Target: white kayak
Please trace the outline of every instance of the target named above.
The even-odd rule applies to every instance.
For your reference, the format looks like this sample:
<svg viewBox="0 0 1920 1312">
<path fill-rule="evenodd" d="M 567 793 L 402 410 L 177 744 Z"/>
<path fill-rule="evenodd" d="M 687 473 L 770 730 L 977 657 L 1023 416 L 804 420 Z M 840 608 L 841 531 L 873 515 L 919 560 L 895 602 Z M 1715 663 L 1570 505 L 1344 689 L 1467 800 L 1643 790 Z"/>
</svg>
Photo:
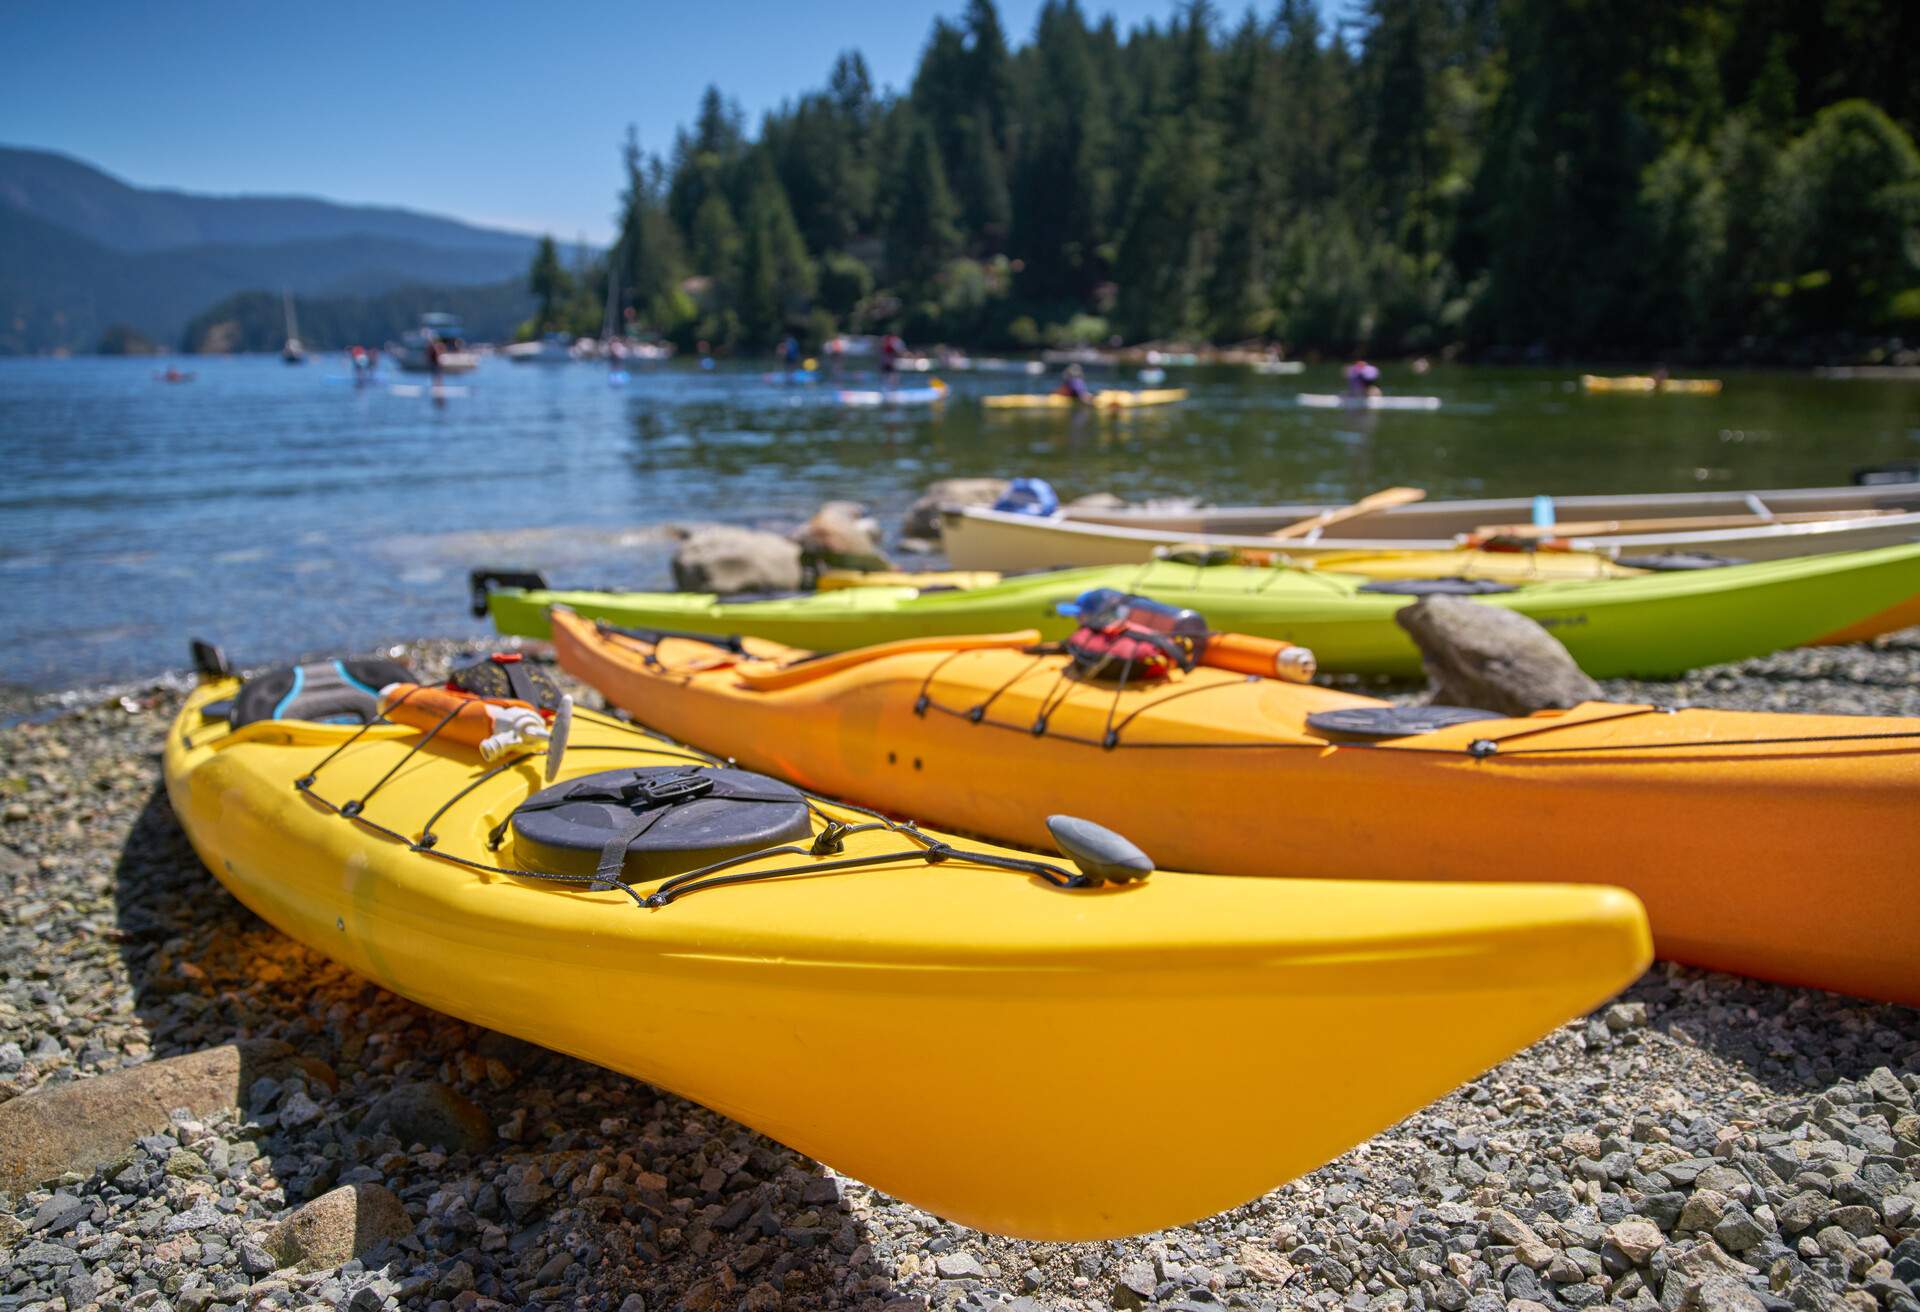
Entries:
<svg viewBox="0 0 1920 1312">
<path fill-rule="evenodd" d="M 929 405 L 943 401 L 949 393 L 944 384 L 924 387 L 898 388 L 886 390 L 839 390 L 837 400 L 842 406 L 869 407 Z"/>
<path fill-rule="evenodd" d="M 1440 398 L 1434 396 L 1378 395 L 1358 397 L 1334 394 L 1299 394 L 1296 398 L 1298 404 L 1304 407 L 1320 409 L 1350 409 L 1426 411 L 1438 410 L 1442 404 Z"/>
<path fill-rule="evenodd" d="M 1280 376 L 1297 375 L 1304 372 L 1305 362 L 1296 360 L 1263 360 L 1254 362 L 1251 366 L 1252 371 L 1257 375 Z"/>
<path fill-rule="evenodd" d="M 393 384 L 388 389 L 391 395 L 398 397 L 420 397 L 430 395 L 437 399 L 463 397 L 469 394 L 470 389 L 463 385 Z"/>
<path fill-rule="evenodd" d="M 946 507 L 941 510 L 944 551 L 954 569 L 1009 572 L 1144 562 L 1167 550 L 1282 552 L 1298 559 L 1352 552 L 1454 551 L 1482 529 L 1525 519 L 1531 503 L 1518 499 L 1429 503 L 1381 511 L 1280 543 L 1272 533 L 1330 508 L 1315 504 L 1159 513 L 1149 510 L 1070 511 L 1048 516 L 1003 512 L 984 507 Z M 1891 546 L 1920 541 L 1919 484 L 1878 487 L 1703 495 L 1663 494 L 1646 497 L 1568 497 L 1557 502 L 1568 548 L 1631 561 L 1697 553 L 1745 562 Z M 1745 497 L 1776 517 L 1726 513 Z M 1727 515 L 1723 526 L 1703 527 L 1696 516 L 1717 511 Z M 1626 520 L 1613 531 L 1594 521 L 1606 517 Z M 1634 509 L 1652 518 L 1627 519 Z M 1583 524 L 1572 517 L 1590 508 Z"/>
</svg>

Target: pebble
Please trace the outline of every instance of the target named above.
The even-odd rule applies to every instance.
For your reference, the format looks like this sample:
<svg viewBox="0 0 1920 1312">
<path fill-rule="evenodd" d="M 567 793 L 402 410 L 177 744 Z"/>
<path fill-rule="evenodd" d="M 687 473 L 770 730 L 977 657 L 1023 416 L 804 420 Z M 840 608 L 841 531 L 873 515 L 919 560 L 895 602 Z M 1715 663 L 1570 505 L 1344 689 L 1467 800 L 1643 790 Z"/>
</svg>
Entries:
<svg viewBox="0 0 1920 1312">
<path fill-rule="evenodd" d="M 183 841 L 158 782 L 158 754 L 178 693 L 162 689 L 0 732 L 0 785 L 23 814 L 0 829 L 0 1106 L 238 1040 L 281 1044 L 300 1061 L 246 1069 L 244 1085 L 142 1121 L 108 1152 L 0 1196 L 0 1312 L 90 1307 L 176 1312 L 317 1307 L 475 1312 L 537 1306 L 614 1312 L 859 1309 L 863 1312 L 1013 1312 L 1116 1306 L 1183 1312 L 1292 1307 L 1322 1312 L 1757 1312 L 1920 1312 L 1920 1013 L 1660 964 L 1617 998 L 1312 1174 L 1194 1226 L 1108 1243 L 1030 1243 L 947 1225 L 686 1101 L 591 1066 L 413 1007 L 283 938 L 224 894 Z M 1920 714 L 1920 633 L 1864 646 L 1787 653 L 1666 684 L 1608 684 L 1609 695 L 1775 709 Z M 343 1195 L 368 1204 L 378 1241 L 295 1254 L 283 1244 L 291 1220 L 332 1213 Z M 424 673 L 443 668 L 458 644 L 418 644 Z M 1167 1126 L 1167 1152 L 1211 1126 Z"/>
</svg>

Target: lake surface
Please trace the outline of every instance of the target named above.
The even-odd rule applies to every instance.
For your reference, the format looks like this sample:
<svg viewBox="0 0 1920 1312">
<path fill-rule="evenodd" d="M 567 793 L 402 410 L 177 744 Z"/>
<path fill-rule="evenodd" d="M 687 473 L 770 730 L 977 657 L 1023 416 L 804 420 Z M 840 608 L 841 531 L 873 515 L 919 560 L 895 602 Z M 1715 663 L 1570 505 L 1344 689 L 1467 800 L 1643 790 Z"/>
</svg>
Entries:
<svg viewBox="0 0 1920 1312">
<path fill-rule="evenodd" d="M 1189 403 L 1110 420 L 1087 414 L 988 415 L 974 399 L 986 392 L 1040 390 L 1044 380 L 959 373 L 941 411 L 842 410 L 829 387 L 769 385 L 757 364 L 702 371 L 689 362 L 642 370 L 617 389 L 596 366 L 523 367 L 489 359 L 446 404 L 348 384 L 337 357 L 288 368 L 272 357 L 177 361 L 195 380 L 165 385 L 147 359 L 0 360 L 0 629 L 11 638 L 0 682 L 19 694 L 145 678 L 184 665 L 188 637 L 209 637 L 245 664 L 420 636 L 485 633 L 467 611 L 466 572 L 475 565 L 542 567 L 555 582 L 670 587 L 668 521 L 720 520 L 786 529 L 832 497 L 866 501 L 890 528 L 929 481 L 947 476 L 1041 474 L 1068 496 L 1107 490 L 1131 499 L 1188 494 L 1219 503 L 1354 497 L 1390 484 L 1422 485 L 1435 497 L 1845 483 L 1857 465 L 1920 457 L 1920 384 L 1732 373 L 1721 397 L 1583 396 L 1571 384 L 1578 371 L 1439 367 L 1423 378 L 1389 366 L 1388 390 L 1439 394 L 1445 406 L 1435 413 L 1305 411 L 1292 402 L 1296 392 L 1338 390 L 1335 366 L 1272 379 L 1235 369 L 1170 369 L 1166 385 L 1192 388 Z"/>
</svg>

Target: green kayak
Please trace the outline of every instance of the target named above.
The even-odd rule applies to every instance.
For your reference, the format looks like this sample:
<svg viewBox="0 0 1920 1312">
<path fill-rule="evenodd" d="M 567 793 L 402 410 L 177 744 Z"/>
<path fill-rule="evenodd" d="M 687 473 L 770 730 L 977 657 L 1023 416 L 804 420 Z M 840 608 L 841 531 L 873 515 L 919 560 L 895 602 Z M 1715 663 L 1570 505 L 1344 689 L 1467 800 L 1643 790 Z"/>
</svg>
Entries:
<svg viewBox="0 0 1920 1312">
<path fill-rule="evenodd" d="M 840 650 L 914 636 L 944 636 L 1037 628 L 1049 637 L 1065 637 L 1073 625 L 1052 607 L 1093 588 L 1112 588 L 1199 611 L 1214 629 L 1283 639 L 1312 648 L 1323 670 L 1407 676 L 1421 673 L 1418 651 L 1393 615 L 1417 598 L 1401 590 L 1421 585 L 1264 567 L 1190 565 L 1164 561 L 1141 565 L 1095 567 L 1021 576 L 979 589 L 922 592 L 910 587 L 853 588 L 774 600 L 727 602 L 708 594 L 550 590 L 476 585 L 497 628 L 504 634 L 546 638 L 548 607 L 557 604 L 621 626 L 755 636 L 814 650 Z M 1614 579 L 1541 582 L 1474 596 L 1476 602 L 1515 609 L 1547 627 L 1593 677 L 1664 676 L 1805 644 L 1920 595 L 1920 544 Z"/>
</svg>

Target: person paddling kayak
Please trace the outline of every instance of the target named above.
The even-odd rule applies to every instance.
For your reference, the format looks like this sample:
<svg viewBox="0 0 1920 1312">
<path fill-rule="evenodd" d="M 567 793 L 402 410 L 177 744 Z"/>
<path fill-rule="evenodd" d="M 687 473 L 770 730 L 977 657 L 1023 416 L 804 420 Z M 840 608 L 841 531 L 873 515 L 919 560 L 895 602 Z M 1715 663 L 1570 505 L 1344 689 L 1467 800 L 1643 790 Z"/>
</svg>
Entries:
<svg viewBox="0 0 1920 1312">
<path fill-rule="evenodd" d="M 1077 364 L 1069 364 L 1064 372 L 1062 382 L 1053 394 L 1068 398 L 1082 405 L 1090 405 L 1094 403 L 1092 391 L 1085 380 L 1081 366 Z"/>
<path fill-rule="evenodd" d="M 1379 385 L 1380 370 L 1363 359 L 1356 359 L 1345 371 L 1346 395 L 1355 398 L 1382 395 L 1382 390 Z"/>
</svg>

